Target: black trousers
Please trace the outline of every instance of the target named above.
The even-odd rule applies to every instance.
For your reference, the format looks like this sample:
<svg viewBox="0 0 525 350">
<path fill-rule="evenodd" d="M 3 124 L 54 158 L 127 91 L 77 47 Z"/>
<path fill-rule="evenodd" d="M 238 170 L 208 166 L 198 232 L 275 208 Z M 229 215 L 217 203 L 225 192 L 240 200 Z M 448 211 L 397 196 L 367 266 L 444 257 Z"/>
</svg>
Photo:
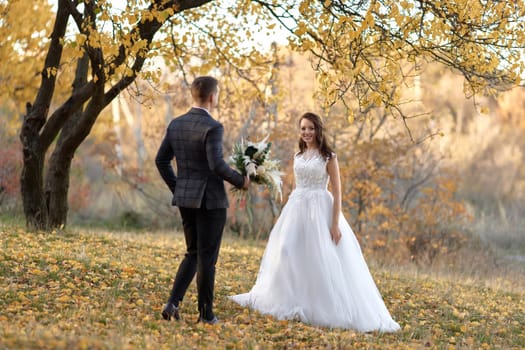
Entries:
<svg viewBox="0 0 525 350">
<path fill-rule="evenodd" d="M 214 289 L 215 277 L 215 267 L 218 257 L 221 241 L 226 220 L 226 208 L 208 210 L 204 208 L 187 208 L 179 207 L 182 220 L 187 250 L 184 258 L 178 268 L 173 285 L 169 301 L 177 305 L 183 298 L 195 274 L 197 274 L 198 306 L 200 315 L 206 319 L 212 319 L 214 315 L 213 310 Z"/>
</svg>

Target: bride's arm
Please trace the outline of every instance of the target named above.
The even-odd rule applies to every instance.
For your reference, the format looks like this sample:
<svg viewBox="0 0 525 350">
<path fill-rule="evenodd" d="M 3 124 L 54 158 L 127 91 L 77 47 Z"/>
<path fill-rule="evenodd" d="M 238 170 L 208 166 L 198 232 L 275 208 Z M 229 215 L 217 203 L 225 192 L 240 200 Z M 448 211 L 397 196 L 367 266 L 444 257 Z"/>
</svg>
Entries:
<svg viewBox="0 0 525 350">
<path fill-rule="evenodd" d="M 332 194 L 334 198 L 334 202 L 332 216 L 332 222 L 331 226 L 330 231 L 332 238 L 336 244 L 340 241 L 341 235 L 339 228 L 339 220 L 341 209 L 341 188 L 339 167 L 336 155 L 334 153 L 327 164 L 327 170 L 331 184 Z"/>
</svg>

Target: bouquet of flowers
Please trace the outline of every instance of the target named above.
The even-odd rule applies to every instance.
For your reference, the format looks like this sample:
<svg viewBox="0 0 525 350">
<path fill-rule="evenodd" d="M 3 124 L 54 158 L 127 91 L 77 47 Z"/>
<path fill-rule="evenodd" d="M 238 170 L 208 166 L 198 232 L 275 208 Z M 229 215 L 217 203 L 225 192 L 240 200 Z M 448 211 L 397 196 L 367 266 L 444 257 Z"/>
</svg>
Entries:
<svg viewBox="0 0 525 350">
<path fill-rule="evenodd" d="M 282 199 L 282 182 L 281 177 L 282 173 L 279 169 L 279 161 L 270 158 L 270 152 L 271 142 L 267 142 L 268 136 L 259 142 L 253 142 L 241 140 L 241 142 L 233 146 L 233 153 L 230 158 L 230 163 L 244 176 L 248 175 L 251 181 L 258 184 L 263 185 L 268 187 L 272 195 L 277 198 Z M 235 188 L 233 190 L 238 192 L 243 190 Z"/>
</svg>

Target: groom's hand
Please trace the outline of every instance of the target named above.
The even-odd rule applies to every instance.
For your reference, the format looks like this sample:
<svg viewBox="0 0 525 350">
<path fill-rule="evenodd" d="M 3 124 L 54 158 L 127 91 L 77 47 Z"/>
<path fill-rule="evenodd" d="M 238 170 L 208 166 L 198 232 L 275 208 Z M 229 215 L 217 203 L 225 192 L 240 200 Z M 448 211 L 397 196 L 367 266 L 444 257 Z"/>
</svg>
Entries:
<svg viewBox="0 0 525 350">
<path fill-rule="evenodd" d="M 242 188 L 246 190 L 248 189 L 250 184 L 250 180 L 249 176 L 245 176 L 244 183 Z"/>
</svg>

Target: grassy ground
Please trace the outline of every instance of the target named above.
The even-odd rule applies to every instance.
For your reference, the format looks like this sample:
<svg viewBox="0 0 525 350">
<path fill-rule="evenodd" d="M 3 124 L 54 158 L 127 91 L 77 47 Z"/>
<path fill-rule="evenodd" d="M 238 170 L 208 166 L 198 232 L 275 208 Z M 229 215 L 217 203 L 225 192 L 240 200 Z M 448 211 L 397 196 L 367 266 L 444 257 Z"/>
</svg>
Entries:
<svg viewBox="0 0 525 350">
<path fill-rule="evenodd" d="M 154 233 L 148 234 L 105 232 L 57 232 L 49 234 L 33 234 L 11 224 L 0 226 L 0 349 L 32 348 L 37 349 L 182 349 L 219 348 L 242 349 L 273 348 L 414 349 L 423 348 L 500 349 L 525 348 L 525 292 L 507 292 L 480 284 L 425 277 L 401 270 L 372 268 L 373 275 L 392 315 L 402 325 L 402 330 L 394 334 L 368 333 L 312 327 L 293 321 L 278 321 L 240 307 L 228 300 L 226 296 L 249 290 L 254 281 L 264 247 L 262 243 L 253 243 L 225 238 L 219 259 L 216 292 L 216 312 L 223 322 L 218 326 L 204 326 L 196 323 L 196 292 L 193 284 L 181 308 L 183 320 L 179 322 L 167 322 L 161 319 L 160 311 L 170 289 L 173 272 L 184 252 L 181 234 Z"/>
</svg>

